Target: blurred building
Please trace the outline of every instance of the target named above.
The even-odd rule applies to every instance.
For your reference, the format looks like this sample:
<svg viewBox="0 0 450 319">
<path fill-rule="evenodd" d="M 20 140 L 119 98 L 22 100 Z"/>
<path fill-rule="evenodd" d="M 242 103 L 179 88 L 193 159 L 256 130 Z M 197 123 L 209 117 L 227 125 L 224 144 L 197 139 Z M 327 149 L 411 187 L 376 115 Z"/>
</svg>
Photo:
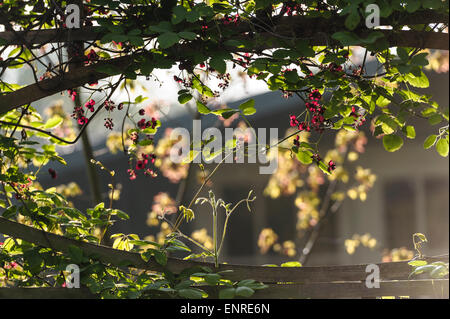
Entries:
<svg viewBox="0 0 450 319">
<path fill-rule="evenodd" d="M 434 149 L 423 150 L 423 142 L 428 135 L 436 133 L 437 129 L 424 120 L 416 122 L 416 140 L 406 140 L 402 149 L 393 153 L 385 152 L 381 141 L 374 138 L 365 125 L 364 129 L 369 140 L 365 151 L 356 164 L 371 169 L 378 177 L 365 202 L 347 199 L 340 209 L 324 227 L 311 254 L 308 265 L 365 263 L 381 261 L 382 250 L 403 247 L 413 250 L 412 233 L 423 232 L 428 238 L 429 242 L 424 251 L 428 255 L 448 253 L 449 227 L 449 159 L 440 157 Z M 270 199 L 262 194 L 270 175 L 259 175 L 259 164 L 233 164 L 222 165 L 212 180 L 215 194 L 227 202 L 235 203 L 246 196 L 251 189 L 258 198 L 252 205 L 252 213 L 248 212 L 244 205 L 234 213 L 230 221 L 222 260 L 232 263 L 254 264 L 279 263 L 293 259 L 274 253 L 261 255 L 257 246 L 258 235 L 263 228 L 272 227 L 282 241 L 296 238 L 297 209 L 294 204 L 295 196 Z M 160 192 L 168 192 L 174 199 L 177 195 L 179 185 L 171 183 L 161 175 L 154 179 L 142 177 L 130 182 L 127 174 L 128 164 L 125 154 L 111 155 L 105 147 L 105 141 L 94 145 L 96 158 L 109 168 L 116 170 L 116 182 L 122 184 L 121 196 L 114 206 L 130 214 L 130 220 L 117 223 L 111 232 L 136 233 L 142 238 L 150 234 L 154 234 L 159 230 L 146 225 L 147 216 L 151 209 L 153 197 Z M 279 128 L 281 138 L 289 124 L 289 113 L 299 113 L 303 105 L 298 98 L 283 99 L 278 91 L 254 96 L 257 113 L 249 118 L 254 128 Z M 92 207 L 83 154 L 78 151 L 64 156 L 69 166 L 52 165 L 58 172 L 58 180 L 52 180 L 43 173 L 41 183 L 46 187 L 54 186 L 75 180 L 85 192 L 72 200 L 80 210 Z M 440 106 L 447 107 L 449 102 L 448 83 L 448 73 L 440 74 L 429 74 L 430 86 L 424 93 L 431 93 Z M 344 241 L 354 234 L 370 233 L 378 241 L 375 249 L 360 247 L 351 256 L 346 252 Z M 207 207 L 196 205 L 196 219 L 181 229 L 189 235 L 196 229 L 206 227 L 211 235 L 211 214 Z M 188 181 L 182 202 L 186 207 L 199 185 L 197 181 L 198 170 L 197 166 Z M 188 116 L 164 122 L 158 133 L 158 139 L 166 127 L 177 127 L 180 121 L 188 127 L 192 121 Z M 321 150 L 331 147 L 334 142 L 334 134 L 328 133 L 322 140 Z M 215 116 L 209 115 L 202 120 L 203 129 L 214 125 Z M 110 182 L 107 175 L 100 171 L 105 199 L 108 190 L 106 185 Z M 229 107 L 235 108 L 245 100 L 230 103 Z M 207 196 L 207 187 L 201 196 Z M 349 171 L 356 169 L 350 166 Z"/>
</svg>

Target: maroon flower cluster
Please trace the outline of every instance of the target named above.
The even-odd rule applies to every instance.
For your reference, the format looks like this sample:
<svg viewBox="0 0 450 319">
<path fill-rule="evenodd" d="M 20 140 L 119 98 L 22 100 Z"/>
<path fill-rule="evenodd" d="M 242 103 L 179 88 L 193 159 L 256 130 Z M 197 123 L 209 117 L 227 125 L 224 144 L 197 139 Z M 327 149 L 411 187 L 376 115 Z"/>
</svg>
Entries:
<svg viewBox="0 0 450 319">
<path fill-rule="evenodd" d="M 243 67 L 246 68 L 248 67 L 251 60 L 251 56 L 253 56 L 249 53 L 245 53 L 244 56 L 244 58 L 239 57 L 238 59 L 237 57 L 238 64 Z"/>
<path fill-rule="evenodd" d="M 107 100 L 104 103 L 104 105 L 106 110 L 111 112 L 112 111 L 113 111 L 115 107 L 115 103 L 113 101 Z"/>
<path fill-rule="evenodd" d="M 283 98 L 287 99 L 293 95 L 293 93 L 289 91 L 283 90 L 281 90 L 282 96 Z"/>
<path fill-rule="evenodd" d="M 184 82 L 182 81 L 184 80 L 179 77 L 174 75 L 173 77 L 175 82 L 180 83 Z"/>
<path fill-rule="evenodd" d="M 141 154 L 141 159 L 136 161 L 135 169 L 128 169 L 127 171 L 129 175 L 129 179 L 132 180 L 136 179 L 137 175 L 136 176 L 136 171 L 143 170 L 145 175 L 151 176 L 152 177 L 156 177 L 157 175 L 154 171 L 153 169 L 147 168 L 147 166 L 150 162 L 150 164 L 154 164 L 156 157 L 156 155 L 151 153 L 152 154 Z"/>
<path fill-rule="evenodd" d="M 303 13 L 303 11 L 300 4 L 298 4 L 294 1 L 288 1 L 284 3 L 282 8 L 281 10 L 285 15 L 290 16 Z"/>
<path fill-rule="evenodd" d="M 330 173 L 336 169 L 336 163 L 335 165 L 334 161 L 330 160 L 328 163 L 327 171 Z M 314 162 L 315 162 L 318 166 L 322 159 L 319 154 L 316 153 L 311 156 L 311 157 Z"/>
<path fill-rule="evenodd" d="M 87 123 L 88 123 L 88 119 L 85 115 L 85 110 L 80 106 L 76 106 L 71 116 L 72 117 L 78 121 L 76 122 L 80 125 L 83 125 Z M 90 99 L 90 100 L 86 102 L 84 106 L 90 110 L 92 112 L 96 111 L 95 110 L 94 105 L 95 105 L 95 101 L 92 99 Z"/>
<path fill-rule="evenodd" d="M 343 70 L 342 66 L 340 65 L 338 65 L 334 63 L 330 63 L 328 66 L 329 71 L 334 72 L 342 72 Z"/>
<path fill-rule="evenodd" d="M 330 171 L 330 173 L 334 170 L 336 169 L 336 165 L 331 159 L 328 164 L 328 168 L 327 169 L 329 173 Z"/>
<path fill-rule="evenodd" d="M 305 105 L 306 107 L 312 114 L 311 122 L 298 122 L 296 115 L 290 115 L 290 127 L 297 127 L 301 131 L 310 131 L 312 126 L 317 132 L 323 132 L 325 119 L 323 115 L 325 110 L 325 109 L 319 102 L 322 96 L 320 92 L 317 89 L 310 92 L 308 96 L 309 100 Z"/>
<path fill-rule="evenodd" d="M 224 73 L 226 74 L 219 74 L 217 75 L 217 79 L 221 80 L 224 82 L 220 82 L 217 86 L 223 90 L 224 90 L 229 87 L 230 81 L 231 81 L 231 77 L 229 73 Z"/>
<path fill-rule="evenodd" d="M 363 115 L 359 114 L 355 106 L 352 106 L 352 111 L 349 115 L 355 118 L 354 127 L 360 126 L 364 124 L 366 120 Z"/>
<path fill-rule="evenodd" d="M 300 135 L 296 135 L 296 138 L 294 140 L 294 142 L 293 142 L 296 147 L 300 147 L 299 136 Z"/>
<path fill-rule="evenodd" d="M 84 57 L 84 64 L 89 64 L 98 60 L 99 58 L 99 57 L 95 51 L 94 49 L 91 49 L 89 53 Z"/>
<path fill-rule="evenodd" d="M 130 136 L 130 138 L 134 144 L 137 144 L 139 140 L 139 134 L 136 132 L 132 132 Z"/>
<path fill-rule="evenodd" d="M 139 128 L 143 130 L 144 129 L 150 127 L 153 129 L 156 127 L 157 122 L 155 118 L 153 116 L 152 119 L 149 121 L 144 120 L 146 119 L 141 119 L 137 124 Z"/>
<path fill-rule="evenodd" d="M 55 170 L 51 168 L 48 169 L 49 175 L 50 175 L 52 179 L 56 179 L 57 178 L 57 174 Z"/>
<path fill-rule="evenodd" d="M 222 19 L 222 23 L 225 25 L 233 24 L 237 24 L 239 21 L 239 14 L 235 14 L 237 15 L 231 16 L 225 15 Z"/>
<path fill-rule="evenodd" d="M 79 107 L 75 107 L 73 112 L 71 116 L 72 117 L 76 120 L 79 125 L 83 125 L 87 123 L 88 122 L 88 118 L 85 115 L 83 108 L 80 105 Z"/>
<path fill-rule="evenodd" d="M 145 168 L 146 166 L 149 162 L 150 160 L 151 164 L 154 164 L 156 157 L 156 155 L 152 154 L 141 154 L 142 160 L 138 160 L 136 166 L 136 170 L 146 169 Z"/>
<path fill-rule="evenodd" d="M 92 112 L 96 111 L 95 110 L 94 105 L 95 105 L 95 101 L 92 99 L 90 99 L 90 100 L 86 102 L 84 106 L 90 110 Z"/>
<path fill-rule="evenodd" d="M 104 119 L 105 121 L 104 125 L 107 129 L 112 130 L 114 125 L 113 120 L 112 118 L 106 118 Z"/>
<path fill-rule="evenodd" d="M 325 120 L 324 116 L 323 116 L 325 109 L 324 107 L 319 104 L 319 100 L 320 100 L 322 96 L 318 90 L 313 90 L 313 91 L 309 93 L 309 102 L 306 103 L 306 107 L 312 114 L 311 123 L 313 128 L 320 133 L 323 132 L 323 124 Z M 306 129 L 308 129 L 308 125 L 306 125 Z M 300 126 L 299 129 L 301 130 Z"/>
<path fill-rule="evenodd" d="M 73 102 L 74 100 L 75 102 L 75 98 L 77 93 L 75 90 L 71 89 L 67 90 L 67 91 Z"/>
</svg>

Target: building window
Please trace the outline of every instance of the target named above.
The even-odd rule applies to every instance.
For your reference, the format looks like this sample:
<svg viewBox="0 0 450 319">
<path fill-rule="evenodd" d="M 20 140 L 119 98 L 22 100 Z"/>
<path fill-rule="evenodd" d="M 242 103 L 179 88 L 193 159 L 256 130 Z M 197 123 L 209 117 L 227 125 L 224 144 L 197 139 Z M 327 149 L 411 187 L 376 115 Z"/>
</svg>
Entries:
<svg viewBox="0 0 450 319">
<path fill-rule="evenodd" d="M 415 186 L 413 180 L 393 180 L 385 183 L 384 187 L 384 191 L 387 240 L 386 243 L 389 249 L 404 247 L 410 247 L 412 242 L 412 235 L 415 231 L 416 219 L 415 220 L 416 201 Z"/>
<path fill-rule="evenodd" d="M 247 210 L 246 203 L 240 205 L 229 219 L 228 223 L 226 236 L 224 246 L 227 256 L 234 257 L 246 257 L 254 255 L 256 251 L 254 244 L 256 236 L 257 236 L 254 231 L 253 214 Z M 235 204 L 247 194 L 249 188 L 238 187 L 224 188 L 223 197 L 226 203 L 231 203 Z M 225 214 L 220 214 L 219 223 L 223 225 L 225 218 L 222 216 Z"/>
<path fill-rule="evenodd" d="M 448 252 L 449 246 L 449 179 L 427 179 L 425 182 L 425 186 L 426 218 L 427 224 L 426 231 L 426 235 L 428 239 L 428 247 L 433 250 L 433 254 L 439 254 Z"/>
</svg>

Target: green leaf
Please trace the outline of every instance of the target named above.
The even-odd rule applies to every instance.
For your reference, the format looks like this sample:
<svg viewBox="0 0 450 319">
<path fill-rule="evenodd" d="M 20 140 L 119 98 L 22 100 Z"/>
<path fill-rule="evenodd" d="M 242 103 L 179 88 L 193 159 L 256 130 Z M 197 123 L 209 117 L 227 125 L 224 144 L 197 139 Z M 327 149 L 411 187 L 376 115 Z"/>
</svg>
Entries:
<svg viewBox="0 0 450 319">
<path fill-rule="evenodd" d="M 220 73 L 222 73 L 222 74 L 226 72 L 226 63 L 223 58 L 222 58 L 218 56 L 215 56 L 211 58 L 209 63 L 211 67 Z"/>
<path fill-rule="evenodd" d="M 134 103 L 137 104 L 141 103 L 146 100 L 148 99 L 148 97 L 144 97 L 141 95 L 139 95 L 139 96 L 135 98 Z"/>
<path fill-rule="evenodd" d="M 68 251 L 68 253 L 70 257 L 75 263 L 79 264 L 83 262 L 83 253 L 82 249 L 76 246 L 72 245 L 70 245 Z"/>
<path fill-rule="evenodd" d="M 439 124 L 442 120 L 442 118 L 440 114 L 436 113 L 434 114 L 432 114 L 428 119 L 428 121 L 430 125 L 434 125 Z"/>
<path fill-rule="evenodd" d="M 43 129 L 51 129 L 56 127 L 62 123 L 63 122 L 63 118 L 58 115 L 55 115 L 46 121 L 46 122 L 43 127 Z"/>
<path fill-rule="evenodd" d="M 140 36 L 128 36 L 128 40 L 130 43 L 132 45 L 136 47 L 142 46 L 144 45 L 144 41 L 142 37 Z"/>
<path fill-rule="evenodd" d="M 117 66 L 110 64 L 100 64 L 96 66 L 95 67 L 96 71 L 110 75 L 116 75 L 120 73 L 122 71 Z"/>
<path fill-rule="evenodd" d="M 347 31 L 341 31 L 333 34 L 332 37 L 334 39 L 340 41 L 343 46 L 349 46 L 358 44 L 362 41 L 361 40 L 359 37 L 352 33 Z"/>
<path fill-rule="evenodd" d="M 297 158 L 302 164 L 307 165 L 311 164 L 313 161 L 312 157 L 310 157 L 314 154 L 308 150 L 298 150 L 298 152 L 296 154 Z"/>
<path fill-rule="evenodd" d="M 155 260 L 161 265 L 164 266 L 167 264 L 167 256 L 164 252 L 157 250 L 155 250 L 154 253 Z"/>
<path fill-rule="evenodd" d="M 420 75 L 419 76 L 415 76 L 415 75 L 411 73 L 407 73 L 405 76 L 406 81 L 413 86 L 420 88 L 425 88 L 429 87 L 429 81 L 427 77 L 424 72 L 420 71 Z"/>
<path fill-rule="evenodd" d="M 408 13 L 412 13 L 416 11 L 420 8 L 421 4 L 421 1 L 417 0 L 409 0 L 405 2 L 406 6 L 406 10 Z"/>
<path fill-rule="evenodd" d="M 428 54 L 426 53 L 419 53 L 412 57 L 411 62 L 411 64 L 413 64 L 421 66 L 425 66 L 429 64 L 429 63 L 427 59 Z"/>
<path fill-rule="evenodd" d="M 353 30 L 357 27 L 359 23 L 361 18 L 357 10 L 357 8 L 356 8 L 346 17 L 345 22 L 346 29 Z"/>
<path fill-rule="evenodd" d="M 414 139 L 416 136 L 416 134 L 414 126 L 408 126 L 410 125 L 403 127 L 402 130 L 409 139 Z"/>
<path fill-rule="evenodd" d="M 178 290 L 178 294 L 182 297 L 188 299 L 201 299 L 203 295 L 202 291 L 198 289 L 194 288 L 188 288 L 184 289 Z"/>
<path fill-rule="evenodd" d="M 226 289 L 221 289 L 219 292 L 219 299 L 230 299 L 234 298 L 236 291 L 236 289 L 234 288 L 224 288 Z"/>
<path fill-rule="evenodd" d="M 193 96 L 191 94 L 187 93 L 183 94 L 182 94 L 178 96 L 178 100 L 180 104 L 184 104 L 191 100 Z"/>
<path fill-rule="evenodd" d="M 186 16 L 186 20 L 189 22 L 193 23 L 199 20 L 200 19 L 200 15 L 197 11 L 193 10 L 192 10 L 188 12 L 187 12 Z"/>
<path fill-rule="evenodd" d="M 443 157 L 447 157 L 449 152 L 449 143 L 447 139 L 443 138 L 441 138 L 436 144 L 436 149 L 439 154 Z"/>
<path fill-rule="evenodd" d="M 123 220 L 125 220 L 129 219 L 129 215 L 121 210 L 117 209 L 113 209 L 111 212 L 112 215 L 116 215 L 119 218 Z"/>
<path fill-rule="evenodd" d="M 255 103 L 254 99 L 251 99 L 243 103 L 239 106 L 239 108 L 243 113 L 245 115 L 251 115 L 255 113 L 256 111 L 256 109 L 254 107 Z"/>
<path fill-rule="evenodd" d="M 198 112 L 201 114 L 207 114 L 211 113 L 211 111 L 207 106 L 202 103 L 198 101 L 196 103 Z"/>
<path fill-rule="evenodd" d="M 396 51 L 397 51 L 397 54 L 402 61 L 407 62 L 409 58 L 409 55 L 407 50 L 406 49 L 402 47 L 398 47 Z"/>
<path fill-rule="evenodd" d="M 389 134 L 391 135 L 387 135 L 383 136 L 383 144 L 385 149 L 390 152 L 394 152 L 400 149 L 403 145 L 403 140 L 400 136 L 393 134 Z"/>
<path fill-rule="evenodd" d="M 239 111 L 236 110 L 233 110 L 229 111 L 221 113 L 221 115 L 224 119 L 228 119 L 229 118 L 233 115 Z M 250 115 L 249 113 L 248 115 Z"/>
<path fill-rule="evenodd" d="M 177 6 L 172 9 L 172 14 L 171 23 L 175 25 L 181 22 L 185 19 L 187 11 L 183 6 Z"/>
<path fill-rule="evenodd" d="M 214 94 L 211 89 L 207 86 L 201 83 L 197 77 L 194 77 L 192 80 L 192 87 L 198 91 L 201 94 L 208 97 L 214 97 Z"/>
<path fill-rule="evenodd" d="M 192 32 L 182 31 L 184 32 L 179 32 L 178 35 L 182 38 L 188 40 L 194 40 L 197 36 L 197 34 L 193 32 Z"/>
<path fill-rule="evenodd" d="M 152 245 L 157 247 L 160 246 L 158 243 L 146 240 L 129 240 L 130 244 L 136 245 L 139 246 L 143 246 Z"/>
<path fill-rule="evenodd" d="M 391 134 L 395 132 L 398 127 L 398 125 L 396 121 L 392 118 L 389 116 L 385 114 L 381 114 L 376 120 L 375 123 L 376 125 L 381 124 L 382 131 L 386 134 Z"/>
<path fill-rule="evenodd" d="M 414 232 L 413 237 L 417 237 L 423 242 L 428 242 L 427 238 L 426 237 L 423 233 L 415 233 Z"/>
<path fill-rule="evenodd" d="M 409 262 L 408 263 L 408 264 L 415 267 L 427 265 L 427 261 L 423 260 L 414 260 Z"/>
<path fill-rule="evenodd" d="M 252 296 L 254 294 L 254 290 L 246 286 L 236 287 L 235 293 L 237 296 L 248 297 Z"/>
<path fill-rule="evenodd" d="M 180 39 L 180 38 L 176 33 L 172 32 L 166 32 L 158 36 L 158 41 L 160 45 L 160 48 L 165 49 L 170 47 L 177 43 Z"/>
<path fill-rule="evenodd" d="M 446 3 L 439 0 L 423 0 L 423 2 L 422 4 L 425 9 L 438 9 L 442 7 L 443 3 Z M 447 9 L 448 7 L 448 2 L 447 4 Z"/>
<path fill-rule="evenodd" d="M 1 216 L 4 218 L 9 219 L 16 216 L 17 210 L 17 208 L 14 204 L 13 206 L 9 206 L 2 214 Z"/>
<path fill-rule="evenodd" d="M 300 262 L 296 261 L 289 261 L 291 262 L 286 262 L 282 264 L 281 263 L 281 267 L 302 267 L 302 264 Z"/>
<path fill-rule="evenodd" d="M 424 143 L 424 149 L 428 149 L 434 145 L 437 139 L 437 135 L 432 135 L 428 136 Z"/>
<path fill-rule="evenodd" d="M 219 274 L 211 273 L 213 274 L 205 274 L 203 278 L 208 284 L 213 286 L 217 284 L 220 281 L 221 277 Z"/>
<path fill-rule="evenodd" d="M 187 222 L 188 222 L 194 219 L 195 217 L 195 215 L 193 210 L 185 207 L 186 206 L 180 205 L 179 208 L 180 211 L 182 212 L 183 216 Z M 194 157 L 195 159 L 195 156 Z"/>
<path fill-rule="evenodd" d="M 376 42 L 380 39 L 384 37 L 384 34 L 378 31 L 373 31 L 365 38 L 361 38 L 361 42 L 365 44 L 372 44 Z"/>
<path fill-rule="evenodd" d="M 300 78 L 296 70 L 292 70 L 290 71 L 286 71 L 284 74 L 287 81 L 291 83 L 296 83 L 298 82 Z"/>
<path fill-rule="evenodd" d="M 420 273 L 430 272 L 435 269 L 435 267 L 431 265 L 423 265 L 425 266 L 420 266 L 415 268 L 414 270 L 410 275 L 410 276 L 415 275 L 422 274 Z"/>
<path fill-rule="evenodd" d="M 166 21 L 163 21 L 158 24 L 158 25 L 149 27 L 149 30 L 156 33 L 162 33 L 169 32 L 173 30 L 172 24 L 170 22 Z"/>
<path fill-rule="evenodd" d="M 430 272 L 430 276 L 433 278 L 441 278 L 446 275 L 448 274 L 448 267 L 444 266 L 445 265 L 442 265 L 435 267 L 435 269 Z"/>
<path fill-rule="evenodd" d="M 226 41 L 225 40 L 224 45 L 227 46 L 239 47 L 243 47 L 244 46 L 240 41 L 231 39 Z"/>
</svg>

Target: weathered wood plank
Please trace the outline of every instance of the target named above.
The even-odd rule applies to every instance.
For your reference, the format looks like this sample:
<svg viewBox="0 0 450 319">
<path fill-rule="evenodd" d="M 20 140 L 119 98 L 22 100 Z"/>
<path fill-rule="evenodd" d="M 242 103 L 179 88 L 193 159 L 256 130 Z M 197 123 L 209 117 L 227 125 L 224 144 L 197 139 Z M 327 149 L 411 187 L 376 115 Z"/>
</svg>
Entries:
<svg viewBox="0 0 450 319">
<path fill-rule="evenodd" d="M 448 299 L 449 295 L 449 282 L 446 278 L 438 280 L 421 280 L 380 282 L 380 288 L 367 288 L 364 283 L 320 283 L 298 284 L 270 284 L 268 289 L 256 291 L 252 298 L 263 299 L 302 299 L 306 298 L 317 299 L 333 299 L 342 298 L 346 299 L 389 296 L 408 296 L 412 298 Z"/>
<path fill-rule="evenodd" d="M 224 277 L 233 280 L 252 279 L 268 283 L 290 282 L 303 283 L 343 281 L 364 281 L 368 275 L 365 264 L 357 265 L 329 266 L 299 267 L 292 268 L 221 264 L 217 270 L 233 270 L 233 272 L 224 274 Z M 104 262 L 116 265 L 123 265 L 125 261 L 137 268 L 156 271 L 161 271 L 163 267 L 151 259 L 146 263 L 138 253 L 118 250 L 108 247 L 75 240 L 43 231 L 0 217 L 0 232 L 39 245 L 66 253 L 71 245 L 81 248 L 86 255 L 95 256 Z M 405 262 L 377 263 L 380 268 L 380 280 L 406 279 L 413 268 Z M 179 273 L 186 268 L 204 266 L 214 269 L 213 263 L 182 260 L 169 257 L 166 268 L 175 273 Z M 437 259 L 448 261 L 448 255 Z M 436 259 L 431 257 L 427 259 L 431 261 Z"/>
<path fill-rule="evenodd" d="M 341 283 L 320 283 L 298 284 L 269 284 L 269 288 L 256 291 L 252 298 L 257 299 L 333 299 L 343 298 L 347 299 L 389 296 L 407 296 L 410 298 L 422 298 L 445 299 L 449 297 L 449 279 L 440 279 L 438 280 L 426 280 L 392 281 L 380 282 L 380 288 L 367 288 L 364 283 L 347 282 Z M 0 299 L 92 299 L 98 297 L 85 288 L 76 289 L 58 288 L 0 288 Z M 212 296 L 217 296 L 216 289 L 210 286 L 202 288 Z"/>
<path fill-rule="evenodd" d="M 91 293 L 89 289 L 85 288 L 71 288 L 73 289 L 65 288 L 39 288 L 17 287 L 11 288 L 0 288 L 0 299 L 94 299 L 99 297 Z"/>
</svg>

